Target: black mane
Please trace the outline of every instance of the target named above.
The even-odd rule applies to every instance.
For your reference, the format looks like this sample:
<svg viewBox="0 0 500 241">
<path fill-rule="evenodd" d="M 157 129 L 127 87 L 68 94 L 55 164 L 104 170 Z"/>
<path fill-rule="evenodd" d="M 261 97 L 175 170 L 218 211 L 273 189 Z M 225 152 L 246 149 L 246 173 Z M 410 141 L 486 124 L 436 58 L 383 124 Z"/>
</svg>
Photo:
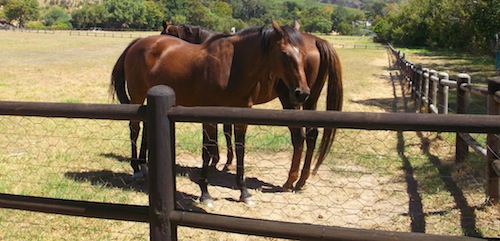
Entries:
<svg viewBox="0 0 500 241">
<path fill-rule="evenodd" d="M 268 51 L 273 30 L 275 30 L 271 27 L 251 27 L 243 30 L 233 35 L 225 33 L 216 34 L 203 43 L 206 45 L 210 44 L 210 43 L 219 39 L 228 37 L 236 35 L 243 36 L 258 32 L 260 32 L 262 36 L 261 39 L 261 46 L 265 53 Z M 302 37 L 301 32 L 290 26 L 281 26 L 283 33 L 283 37 L 291 44 L 295 46 L 300 46 L 304 45 Z"/>
<path fill-rule="evenodd" d="M 303 46 L 303 41 L 301 33 L 296 29 L 292 27 L 288 26 L 281 26 L 281 27 L 283 31 L 283 36 L 288 42 L 294 46 Z M 266 27 L 268 28 L 263 28 L 263 36 L 261 42 L 262 47 L 266 52 L 268 49 L 269 44 L 270 40 L 272 31 L 273 33 L 273 28 L 271 27 Z"/>
</svg>

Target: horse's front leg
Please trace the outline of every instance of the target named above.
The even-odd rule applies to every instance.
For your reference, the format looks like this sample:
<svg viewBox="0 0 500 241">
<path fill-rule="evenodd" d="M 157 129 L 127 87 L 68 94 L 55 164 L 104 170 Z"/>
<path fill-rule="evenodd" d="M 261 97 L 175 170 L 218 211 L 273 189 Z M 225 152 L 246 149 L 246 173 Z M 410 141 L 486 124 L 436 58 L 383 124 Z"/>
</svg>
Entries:
<svg viewBox="0 0 500 241">
<path fill-rule="evenodd" d="M 203 135 L 208 139 L 204 140 L 204 144 L 203 148 L 206 153 L 205 153 L 209 159 L 209 165 L 215 169 L 220 159 L 218 141 L 217 128 L 217 124 L 209 123 L 204 123 L 203 126 L 203 130 L 207 133 Z"/>
<path fill-rule="evenodd" d="M 213 207 L 213 200 L 211 196 L 208 191 L 208 176 L 210 164 L 210 160 L 212 159 L 214 151 L 214 144 L 217 145 L 217 130 L 216 125 L 213 124 L 203 123 L 203 129 L 202 158 L 203 162 L 201 174 L 199 180 L 199 185 L 201 190 L 201 194 L 200 201 L 209 207 Z"/>
<path fill-rule="evenodd" d="M 298 179 L 299 173 L 299 169 L 302 155 L 303 147 L 305 136 L 303 128 L 289 127 L 293 146 L 293 153 L 292 160 L 287 181 L 285 183 L 283 186 L 283 191 L 289 191 L 293 190 L 293 186 L 294 182 Z"/>
<path fill-rule="evenodd" d="M 249 205 L 253 205 L 254 203 L 251 198 L 251 196 L 247 189 L 244 174 L 244 164 L 245 142 L 245 138 L 247 127 L 247 125 L 234 125 L 235 129 L 235 148 L 237 164 L 236 169 L 236 181 L 237 185 L 241 192 L 240 201 L 242 201 Z"/>
<path fill-rule="evenodd" d="M 311 165 L 312 160 L 314 151 L 315 149 L 318 132 L 317 128 L 307 128 L 306 131 L 306 146 L 307 148 L 306 153 L 305 160 L 301 173 L 300 178 L 296 184 L 295 189 L 297 191 L 302 189 L 310 175 Z"/>
<path fill-rule="evenodd" d="M 233 125 L 231 124 L 224 124 L 223 127 L 225 137 L 226 141 L 227 151 L 227 160 L 225 165 L 223 169 L 227 171 L 235 169 L 234 168 L 232 164 L 232 163 L 234 156 L 232 141 L 233 132 L 232 129 Z"/>
</svg>

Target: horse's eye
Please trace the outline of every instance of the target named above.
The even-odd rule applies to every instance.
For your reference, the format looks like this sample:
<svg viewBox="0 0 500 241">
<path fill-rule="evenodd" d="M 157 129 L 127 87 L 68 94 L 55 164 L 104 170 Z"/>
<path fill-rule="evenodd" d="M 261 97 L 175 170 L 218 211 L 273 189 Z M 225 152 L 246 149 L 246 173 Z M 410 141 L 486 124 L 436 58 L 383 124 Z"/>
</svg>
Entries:
<svg viewBox="0 0 500 241">
<path fill-rule="evenodd" d="M 292 60 L 292 56 L 287 52 L 283 51 L 282 54 L 282 56 L 283 60 L 287 61 L 291 61 Z"/>
</svg>

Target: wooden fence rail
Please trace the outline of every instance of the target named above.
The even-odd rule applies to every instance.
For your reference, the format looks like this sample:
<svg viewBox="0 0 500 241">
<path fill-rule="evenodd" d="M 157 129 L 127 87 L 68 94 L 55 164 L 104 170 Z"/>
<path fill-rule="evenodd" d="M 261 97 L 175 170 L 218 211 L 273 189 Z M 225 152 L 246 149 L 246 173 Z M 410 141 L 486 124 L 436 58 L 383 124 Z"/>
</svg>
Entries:
<svg viewBox="0 0 500 241">
<path fill-rule="evenodd" d="M 149 206 L 144 206 L 113 204 L 0 194 L 0 208 L 7 208 L 79 216 L 143 222 L 150 223 L 150 240 L 177 240 L 177 226 L 183 226 L 269 237 L 306 240 L 448 240 L 483 240 L 478 238 L 423 234 L 359 229 L 275 221 L 192 212 L 176 209 L 175 204 L 176 185 L 175 180 L 175 144 L 174 122 L 246 123 L 255 125 L 308 126 L 378 130 L 393 130 L 404 131 L 425 130 L 457 132 L 469 131 L 480 133 L 500 133 L 500 116 L 472 115 L 427 115 L 400 113 L 356 113 L 280 110 L 266 110 L 239 108 L 205 107 L 174 107 L 174 92 L 166 86 L 155 86 L 148 92 L 148 106 L 132 105 L 97 105 L 54 103 L 12 102 L 0 102 L 0 115 L 79 118 L 108 119 L 132 119 L 148 121 L 148 139 L 150 150 L 148 162 L 150 172 L 148 178 Z"/>
<path fill-rule="evenodd" d="M 395 59 L 395 66 L 400 69 L 401 76 L 409 85 L 417 106 L 417 110 L 421 112 L 424 106 L 428 113 L 441 114 L 448 114 L 449 105 L 449 89 L 456 89 L 456 114 L 467 114 L 469 110 L 471 94 L 486 98 L 487 102 L 487 115 L 500 115 L 500 76 L 494 77 L 488 81 L 488 87 L 473 85 L 469 75 L 462 73 L 457 75 L 455 80 L 451 80 L 448 73 L 428 69 L 407 60 L 404 54 L 389 45 L 389 50 Z M 470 135 L 471 131 L 457 131 L 456 138 L 456 150 L 455 161 L 458 163 L 465 161 L 469 156 L 469 147 L 486 160 L 487 178 L 487 185 L 486 189 L 487 195 L 492 203 L 500 203 L 500 144 L 499 132 L 491 132 L 487 133 L 487 137 L 486 146 L 482 146 L 479 142 Z"/>
</svg>

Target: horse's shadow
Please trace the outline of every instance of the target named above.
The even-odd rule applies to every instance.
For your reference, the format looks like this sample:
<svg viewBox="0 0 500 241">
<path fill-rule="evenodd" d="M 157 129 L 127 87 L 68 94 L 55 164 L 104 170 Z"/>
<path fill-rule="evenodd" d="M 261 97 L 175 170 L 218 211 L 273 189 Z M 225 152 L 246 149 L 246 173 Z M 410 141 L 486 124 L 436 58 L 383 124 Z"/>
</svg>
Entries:
<svg viewBox="0 0 500 241">
<path fill-rule="evenodd" d="M 119 188 L 125 190 L 148 193 L 147 187 L 147 183 L 143 180 L 133 180 L 130 174 L 126 173 L 119 173 L 113 172 L 109 170 L 103 170 L 99 171 L 79 172 L 69 172 L 65 174 L 66 177 L 73 180 L 81 182 L 90 182 L 92 185 L 109 188 Z M 183 210 L 187 210 L 195 212 L 207 212 L 202 208 L 198 207 L 197 202 L 197 197 L 193 195 L 182 192 L 177 191 L 175 199 L 176 201 L 176 206 L 180 207 Z"/>
<path fill-rule="evenodd" d="M 236 183 L 236 173 L 225 170 L 219 170 L 213 167 L 210 167 L 208 177 L 209 185 L 227 188 L 238 190 Z M 266 182 L 254 177 L 246 178 L 245 177 L 246 187 L 250 189 L 257 190 L 268 193 L 281 192 L 282 188 L 273 184 Z M 177 175 L 187 176 L 193 182 L 199 184 L 202 168 L 196 167 L 192 167 L 176 165 L 176 171 Z"/>
<path fill-rule="evenodd" d="M 76 172 L 69 172 L 65 174 L 66 178 L 81 182 L 90 182 L 92 185 L 109 188 L 119 188 L 125 190 L 148 193 L 147 182 L 144 180 L 136 180 L 132 178 L 130 173 L 116 172 L 109 170 L 100 170 L 98 171 Z M 208 180 L 210 185 L 215 186 L 233 189 L 237 190 L 236 183 L 236 174 L 223 170 L 218 170 L 210 167 Z M 196 206 L 198 197 L 187 193 L 177 191 L 176 198 L 177 205 L 184 209 L 193 211 L 206 212 L 206 211 Z M 264 192 L 281 192 L 281 187 L 262 181 L 257 178 L 246 178 L 246 184 L 247 188 Z M 193 182 L 198 184 L 200 180 L 201 168 L 195 167 L 176 165 L 176 175 L 188 177 Z M 114 159 L 120 162 L 128 162 L 128 158 L 112 153 L 103 153 L 101 156 Z M 236 202 L 237 200 L 231 199 L 227 199 Z"/>
</svg>

